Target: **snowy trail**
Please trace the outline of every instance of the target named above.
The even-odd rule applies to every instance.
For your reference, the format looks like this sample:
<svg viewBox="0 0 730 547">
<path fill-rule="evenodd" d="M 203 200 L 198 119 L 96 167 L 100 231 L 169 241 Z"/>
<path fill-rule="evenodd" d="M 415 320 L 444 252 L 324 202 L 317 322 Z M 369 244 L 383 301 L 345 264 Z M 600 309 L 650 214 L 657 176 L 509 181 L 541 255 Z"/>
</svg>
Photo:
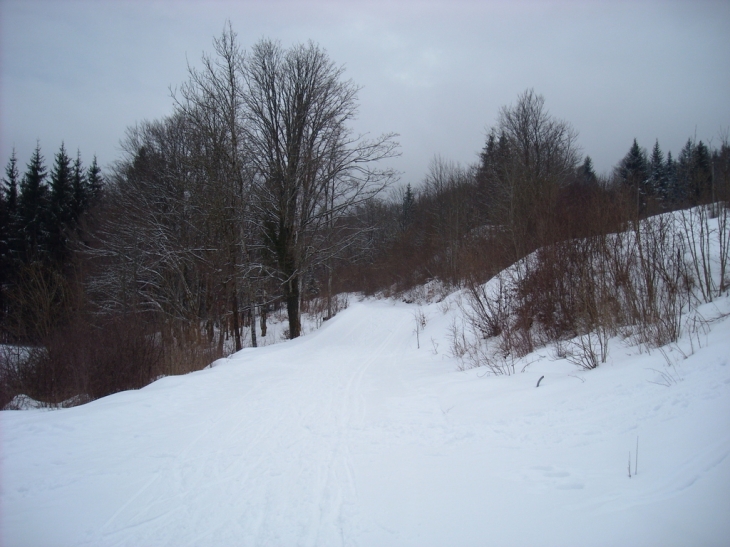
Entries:
<svg viewBox="0 0 730 547">
<path fill-rule="evenodd" d="M 316 334 L 288 345 L 258 350 L 266 355 L 256 371 L 246 370 L 247 362 L 255 354 L 250 350 L 212 370 L 197 374 L 190 385 L 178 378 L 166 379 L 137 393 L 121 394 L 83 408 L 100 407 L 103 414 L 113 414 L 114 423 L 77 409 L 42 414 L 46 417 L 81 414 L 75 421 L 76 440 L 50 438 L 61 442 L 67 458 L 57 464 L 76 471 L 73 481 L 80 486 L 96 482 L 115 510 L 98 526 L 79 519 L 78 528 L 88 527 L 82 545 L 116 545 L 228 543 L 232 535 L 246 544 L 321 544 L 344 543 L 357 499 L 349 443 L 349 429 L 364 416 L 364 400 L 359 390 L 368 368 L 382 360 L 397 365 L 398 353 L 393 351 L 394 339 L 409 340 L 411 316 L 406 310 L 389 322 L 377 322 L 367 315 L 326 326 Z M 125 493 L 127 481 L 118 477 L 84 477 L 83 469 L 104 475 L 99 462 L 89 461 L 87 442 L 108 436 L 110 427 L 119 442 L 104 449 L 104 466 L 120 468 L 136 486 Z M 102 513 L 95 499 L 60 499 L 58 506 L 73 502 L 82 514 Z M 128 412 L 111 401 L 134 397 L 135 410 L 149 408 L 151 413 Z M 152 447 L 140 454 L 124 445 L 143 435 Z M 13 446 L 6 427 L 5 457 L 12 456 Z M 136 460 L 141 466 L 125 470 L 125 463 Z M 101 489 L 99 478 L 110 478 Z M 140 433 L 140 418 L 148 431 Z M 18 414 L 20 421 L 30 413 Z M 25 454 L 32 459 L 40 455 Z"/>
<path fill-rule="evenodd" d="M 412 306 L 379 301 L 354 304 L 314 333 L 285 344 L 245 350 L 207 370 L 182 377 L 165 378 L 141 390 L 122 393 L 80 407 L 55 411 L 2 412 L 0 544 L 9 547 L 29 545 L 87 546 L 346 545 L 721 545 L 730 534 L 726 516 L 730 510 L 730 321 L 725 320 L 680 368 L 681 381 L 668 387 L 651 383 L 662 357 L 627 351 L 620 363 L 580 375 L 566 363 L 540 359 L 524 373 L 505 378 L 483 377 L 483 371 L 455 372 L 453 361 L 444 355 L 451 315 L 435 304 L 424 308 L 430 320 L 417 351 Z M 639 475 L 629 480 L 625 467 L 639 435 Z M 534 386 L 541 374 L 546 377 L 539 389 Z"/>
</svg>

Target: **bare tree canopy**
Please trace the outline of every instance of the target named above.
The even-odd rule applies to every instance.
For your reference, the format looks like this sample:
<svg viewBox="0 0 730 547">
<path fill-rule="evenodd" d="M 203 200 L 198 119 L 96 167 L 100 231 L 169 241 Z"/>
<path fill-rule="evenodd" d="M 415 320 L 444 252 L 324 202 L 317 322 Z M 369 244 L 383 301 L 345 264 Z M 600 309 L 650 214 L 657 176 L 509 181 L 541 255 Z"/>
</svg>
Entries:
<svg viewBox="0 0 730 547">
<path fill-rule="evenodd" d="M 497 124 L 492 130 L 482 160 L 482 176 L 489 196 L 492 221 L 506 228 L 512 235 L 515 257 L 521 256 L 541 242 L 539 238 L 550 237 L 546 228 L 560 188 L 570 181 L 581 160 L 577 143 L 577 133 L 569 123 L 552 117 L 545 107 L 545 99 L 530 89 L 520 95 L 515 105 L 501 108 Z"/>
<path fill-rule="evenodd" d="M 581 160 L 577 146 L 577 133 L 568 122 L 552 117 L 546 108 L 544 97 L 529 89 L 519 96 L 515 105 L 501 108 L 497 125 L 499 133 L 505 135 L 512 151 L 515 165 L 536 184 L 568 179 Z"/>
<path fill-rule="evenodd" d="M 360 204 L 381 192 L 395 177 L 393 170 L 376 167 L 376 161 L 397 155 L 397 144 L 390 133 L 371 141 L 354 135 L 347 125 L 357 114 L 356 96 L 358 89 L 350 80 L 343 80 L 343 69 L 335 65 L 321 48 L 311 42 L 284 50 L 278 42 L 263 40 L 254 46 L 244 68 L 245 90 L 243 97 L 246 107 L 245 139 L 254 171 L 255 201 L 266 248 L 275 260 L 288 310 L 290 334 L 292 338 L 300 335 L 299 303 L 302 278 L 308 268 L 328 259 L 348 241 L 346 234 L 334 230 L 344 216 Z"/>
<path fill-rule="evenodd" d="M 320 266 L 331 276 L 333 259 L 357 241 L 363 227 L 353 220 L 356 209 L 379 194 L 396 178 L 393 170 L 379 166 L 377 161 L 395 156 L 399 147 L 390 133 L 373 140 L 352 133 L 349 124 L 357 114 L 357 88 L 317 45 L 310 43 L 285 49 L 275 42 L 263 39 L 246 54 L 229 24 L 215 41 L 213 55 L 203 55 L 201 68 L 188 67 L 189 79 L 172 93 L 176 108 L 174 115 L 159 122 L 147 122 L 131 130 L 123 144 L 128 157 L 120 162 L 113 178 L 118 205 L 131 213 L 119 216 L 120 228 L 108 230 L 119 264 L 116 277 L 130 277 L 126 248 L 146 249 L 132 280 L 119 286 L 130 287 L 140 303 L 192 324 L 212 324 L 234 333 L 236 350 L 241 348 L 241 320 L 254 324 L 256 309 L 264 309 L 273 294 L 287 303 L 290 338 L 301 335 L 300 310 L 301 285 Z M 169 214 L 180 215 L 185 229 L 178 229 Z M 140 281 L 139 271 L 150 272 L 150 280 Z M 251 329 L 252 345 L 256 346 L 255 329 Z"/>
</svg>

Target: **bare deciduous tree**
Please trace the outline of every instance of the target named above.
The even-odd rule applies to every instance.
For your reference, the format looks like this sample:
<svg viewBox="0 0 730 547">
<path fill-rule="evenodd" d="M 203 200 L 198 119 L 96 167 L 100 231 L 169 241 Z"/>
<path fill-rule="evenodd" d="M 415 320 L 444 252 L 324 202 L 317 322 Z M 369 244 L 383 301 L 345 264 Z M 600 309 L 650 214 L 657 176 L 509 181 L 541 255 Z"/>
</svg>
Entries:
<svg viewBox="0 0 730 547">
<path fill-rule="evenodd" d="M 244 84 L 242 77 L 244 54 L 237 42 L 237 38 L 229 22 L 221 36 L 213 41 L 215 56 L 203 55 L 201 70 L 188 66 L 189 80 L 180 87 L 179 94 L 172 92 L 177 106 L 190 122 L 193 130 L 201 142 L 201 153 L 194 160 L 202 168 L 206 191 L 202 197 L 209 213 L 209 226 L 215 226 L 221 256 L 217 257 L 225 274 L 223 284 L 230 307 L 236 350 L 241 350 L 240 327 L 240 300 L 243 295 L 253 310 L 255 305 L 250 273 L 257 265 L 251 264 L 249 248 L 253 245 L 250 218 L 250 178 L 247 171 L 246 151 L 243 143 L 245 114 L 242 97 Z M 255 327 L 251 327 L 252 345 L 256 346 Z"/>
<path fill-rule="evenodd" d="M 492 153 L 495 165 L 489 187 L 493 221 L 511 232 L 515 260 L 538 246 L 549 242 L 552 216 L 559 189 L 570 181 L 580 162 L 576 140 L 578 135 L 568 123 L 551 116 L 545 107 L 544 98 L 530 89 L 519 96 L 516 105 L 502 108 L 493 132 L 495 145 Z"/>
<path fill-rule="evenodd" d="M 395 156 L 398 147 L 390 133 L 371 141 L 353 134 L 348 125 L 357 113 L 356 97 L 358 89 L 350 80 L 343 80 L 343 69 L 334 65 L 325 52 L 315 44 L 298 45 L 286 50 L 277 42 L 262 40 L 254 46 L 244 69 L 245 91 L 242 97 L 247 109 L 247 118 L 245 126 L 248 155 L 254 165 L 255 203 L 265 246 L 276 266 L 288 312 L 290 338 L 296 338 L 301 332 L 299 312 L 302 278 L 309 269 L 328 260 L 352 241 L 341 222 L 354 208 L 381 192 L 394 179 L 395 173 L 390 169 L 377 167 L 376 161 Z"/>
</svg>

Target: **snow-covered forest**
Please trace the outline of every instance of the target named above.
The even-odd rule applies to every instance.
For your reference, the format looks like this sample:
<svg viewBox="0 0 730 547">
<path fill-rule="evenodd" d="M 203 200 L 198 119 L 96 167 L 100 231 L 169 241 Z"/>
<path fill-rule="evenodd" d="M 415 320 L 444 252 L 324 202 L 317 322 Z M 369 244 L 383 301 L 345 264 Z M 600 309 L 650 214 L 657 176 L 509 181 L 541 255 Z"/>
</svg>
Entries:
<svg viewBox="0 0 730 547">
<path fill-rule="evenodd" d="M 23 175 L 14 153 L 5 171 L 0 199 L 0 406 L 1 444 L 0 541 L 3 545 L 445 545 L 723 545 L 730 532 L 730 367 L 730 145 L 726 134 L 714 147 L 692 138 L 674 157 L 656 141 L 649 152 L 635 140 L 610 174 L 596 174 L 570 123 L 552 116 L 542 96 L 530 88 L 500 110 L 472 166 L 435 156 L 424 181 L 404 185 L 387 161 L 400 154 L 396 135 L 366 136 L 353 133 L 358 87 L 318 44 L 287 47 L 266 38 L 244 52 L 230 24 L 172 94 L 174 114 L 128 127 L 118 162 L 106 167 L 71 159 L 62 144 L 48 172 L 39 144 Z"/>
</svg>

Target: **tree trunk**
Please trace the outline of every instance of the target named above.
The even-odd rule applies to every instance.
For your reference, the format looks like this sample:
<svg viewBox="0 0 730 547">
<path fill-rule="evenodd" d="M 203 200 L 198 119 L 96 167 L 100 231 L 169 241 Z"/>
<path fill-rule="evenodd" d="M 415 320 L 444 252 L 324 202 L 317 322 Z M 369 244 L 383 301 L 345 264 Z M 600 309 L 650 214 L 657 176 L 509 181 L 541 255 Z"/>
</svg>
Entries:
<svg viewBox="0 0 730 547">
<path fill-rule="evenodd" d="M 327 287 L 327 320 L 331 319 L 333 314 L 332 311 L 332 272 L 331 261 L 328 261 L 327 272 L 328 272 Z"/>
<path fill-rule="evenodd" d="M 234 289 L 232 301 L 233 327 L 235 339 L 235 345 L 236 351 L 240 351 L 242 349 L 240 328 L 239 319 L 239 313 L 237 295 Z"/>
<path fill-rule="evenodd" d="M 301 335 L 301 327 L 299 314 L 300 300 L 300 294 L 299 279 L 297 275 L 288 281 L 285 285 L 285 296 L 287 307 L 289 326 L 289 336 L 291 340 Z"/>
<path fill-rule="evenodd" d="M 265 338 L 267 333 L 267 312 L 268 304 L 266 300 L 267 298 L 266 292 L 264 291 L 263 299 L 263 303 L 260 308 L 260 312 L 261 334 L 262 338 Z"/>
<path fill-rule="evenodd" d="M 255 303 L 256 302 L 252 300 L 250 304 L 250 319 L 251 337 L 252 347 L 257 348 L 256 324 Z"/>
</svg>

